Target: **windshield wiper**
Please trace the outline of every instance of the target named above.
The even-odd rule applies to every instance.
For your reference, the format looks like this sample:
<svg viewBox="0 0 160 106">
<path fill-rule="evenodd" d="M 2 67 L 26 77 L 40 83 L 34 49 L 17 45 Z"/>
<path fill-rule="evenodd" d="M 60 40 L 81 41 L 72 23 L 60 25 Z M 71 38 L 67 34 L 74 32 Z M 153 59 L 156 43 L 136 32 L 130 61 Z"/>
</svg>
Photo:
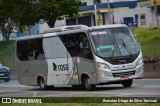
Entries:
<svg viewBox="0 0 160 106">
<path fill-rule="evenodd" d="M 128 49 L 129 55 L 132 57 L 133 54 L 132 53 L 128 47 L 126 45 L 122 38 L 121 39 L 121 40 L 123 44 L 123 45 L 125 48 L 127 52 L 127 47 Z"/>
</svg>

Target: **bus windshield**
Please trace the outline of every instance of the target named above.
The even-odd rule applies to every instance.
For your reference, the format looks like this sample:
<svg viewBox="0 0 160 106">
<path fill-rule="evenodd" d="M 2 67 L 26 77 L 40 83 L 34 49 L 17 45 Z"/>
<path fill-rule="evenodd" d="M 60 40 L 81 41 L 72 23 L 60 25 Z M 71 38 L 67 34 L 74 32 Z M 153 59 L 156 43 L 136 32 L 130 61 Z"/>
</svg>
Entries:
<svg viewBox="0 0 160 106">
<path fill-rule="evenodd" d="M 131 33 L 131 31 L 126 27 L 115 27 L 113 28 L 108 28 L 98 29 L 90 30 L 89 33 L 90 39 L 91 37 L 92 44 L 97 55 L 101 57 L 107 58 L 110 57 L 114 57 L 129 56 L 129 55 L 131 56 L 139 53 L 140 51 L 139 47 L 136 41 Z"/>
</svg>

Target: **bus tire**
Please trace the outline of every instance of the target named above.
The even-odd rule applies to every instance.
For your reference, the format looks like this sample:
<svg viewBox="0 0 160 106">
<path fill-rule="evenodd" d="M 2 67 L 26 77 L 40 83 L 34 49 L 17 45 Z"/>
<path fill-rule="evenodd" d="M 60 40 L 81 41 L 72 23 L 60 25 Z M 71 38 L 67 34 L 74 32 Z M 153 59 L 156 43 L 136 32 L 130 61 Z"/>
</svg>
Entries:
<svg viewBox="0 0 160 106">
<path fill-rule="evenodd" d="M 10 77 L 6 79 L 4 79 L 5 82 L 9 82 L 10 81 Z"/>
<path fill-rule="evenodd" d="M 47 86 L 43 77 L 41 77 L 38 79 L 38 83 L 39 85 L 41 90 L 51 90 L 55 87 L 53 86 Z"/>
<path fill-rule="evenodd" d="M 38 82 L 40 89 L 44 90 L 48 88 L 47 87 L 45 81 L 43 77 L 40 77 L 38 80 Z"/>
<path fill-rule="evenodd" d="M 84 77 L 83 82 L 83 86 L 85 90 L 89 91 L 94 90 L 95 86 L 96 85 L 92 85 L 91 82 L 90 78 L 88 77 Z"/>
<path fill-rule="evenodd" d="M 126 87 L 131 87 L 132 83 L 133 83 L 133 79 L 128 80 L 122 82 L 123 87 L 128 88 Z"/>
</svg>

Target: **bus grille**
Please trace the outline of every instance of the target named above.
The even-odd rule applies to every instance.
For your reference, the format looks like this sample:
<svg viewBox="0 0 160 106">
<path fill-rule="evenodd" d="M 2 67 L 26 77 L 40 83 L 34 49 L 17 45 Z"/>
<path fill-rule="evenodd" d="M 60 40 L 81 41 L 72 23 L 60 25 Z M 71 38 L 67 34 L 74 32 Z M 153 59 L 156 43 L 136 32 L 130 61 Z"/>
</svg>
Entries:
<svg viewBox="0 0 160 106">
<path fill-rule="evenodd" d="M 115 59 L 111 61 L 111 64 L 117 65 L 122 64 L 126 64 L 131 63 L 136 59 L 134 58 L 128 58 L 124 59 Z"/>
<path fill-rule="evenodd" d="M 116 77 L 127 76 L 131 76 L 135 74 L 135 71 L 128 71 L 130 72 L 125 72 L 117 73 L 113 73 L 113 76 Z"/>
</svg>

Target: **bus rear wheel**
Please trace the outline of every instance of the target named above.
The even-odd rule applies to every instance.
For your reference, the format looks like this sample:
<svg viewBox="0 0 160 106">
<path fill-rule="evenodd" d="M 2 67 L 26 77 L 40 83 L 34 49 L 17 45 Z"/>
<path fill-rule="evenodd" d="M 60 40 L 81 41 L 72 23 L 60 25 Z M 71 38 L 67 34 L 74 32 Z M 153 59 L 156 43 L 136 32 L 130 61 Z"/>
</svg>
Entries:
<svg viewBox="0 0 160 106">
<path fill-rule="evenodd" d="M 44 90 L 45 88 L 46 90 L 46 85 L 44 80 L 45 79 L 41 77 L 38 81 L 38 83 L 40 87 L 40 89 Z"/>
<path fill-rule="evenodd" d="M 40 89 L 45 90 L 50 90 L 54 88 L 54 86 L 47 86 L 45 82 L 44 78 L 41 77 L 38 81 L 38 83 L 40 87 Z"/>
<path fill-rule="evenodd" d="M 131 87 L 132 83 L 133 83 L 133 79 L 131 79 L 129 80 L 123 81 L 122 83 L 123 87 L 127 88 L 125 87 Z"/>
</svg>

